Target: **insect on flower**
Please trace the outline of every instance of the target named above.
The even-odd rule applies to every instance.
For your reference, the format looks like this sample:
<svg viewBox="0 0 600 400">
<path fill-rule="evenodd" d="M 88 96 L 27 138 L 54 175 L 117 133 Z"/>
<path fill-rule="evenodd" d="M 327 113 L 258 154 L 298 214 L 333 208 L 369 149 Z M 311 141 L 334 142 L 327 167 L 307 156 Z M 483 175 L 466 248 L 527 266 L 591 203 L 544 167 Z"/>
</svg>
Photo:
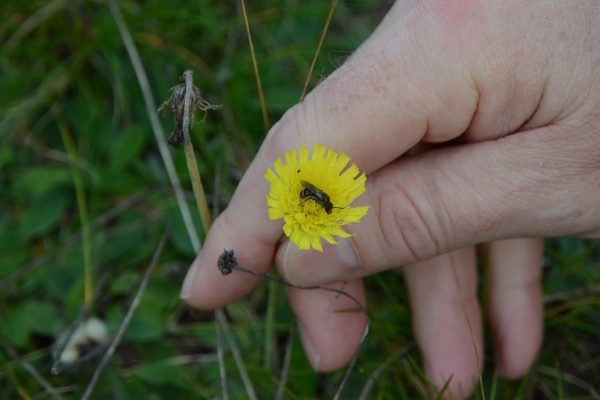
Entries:
<svg viewBox="0 0 600 400">
<path fill-rule="evenodd" d="M 305 202 L 312 199 L 316 203 L 320 205 L 325 210 L 327 214 L 331 214 L 332 210 L 334 207 L 328 195 L 323 191 L 305 180 L 301 180 L 301 182 L 303 189 L 300 193 L 300 198 Z"/>
<path fill-rule="evenodd" d="M 353 236 L 344 230 L 343 226 L 358 222 L 368 211 L 368 206 L 351 207 L 352 202 L 365 192 L 366 175 L 343 153 L 339 153 L 320 144 L 315 144 L 311 152 L 306 146 L 287 151 L 283 157 L 274 161 L 273 169 L 269 168 L 265 171 L 265 178 L 269 183 L 269 193 L 266 199 L 268 207 L 268 217 L 272 220 L 283 219 L 283 233 L 301 249 L 323 251 L 321 238 L 331 244 L 338 244 L 334 236 L 345 238 Z"/>
</svg>

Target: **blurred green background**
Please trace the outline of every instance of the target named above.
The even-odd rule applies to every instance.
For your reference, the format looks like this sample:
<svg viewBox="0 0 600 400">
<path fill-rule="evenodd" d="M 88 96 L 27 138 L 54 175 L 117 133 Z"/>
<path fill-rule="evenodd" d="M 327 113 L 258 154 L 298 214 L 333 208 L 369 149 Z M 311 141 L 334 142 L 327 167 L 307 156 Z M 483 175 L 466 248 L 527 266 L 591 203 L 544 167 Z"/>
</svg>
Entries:
<svg viewBox="0 0 600 400">
<path fill-rule="evenodd" d="M 168 222 L 173 223 L 167 245 L 125 337 L 100 380 L 94 399 L 221 398 L 213 313 L 191 311 L 179 301 L 179 287 L 195 254 L 162 161 L 135 73 L 108 5 L 101 1 L 8 1 L 0 3 L 0 288 L 0 399 L 41 399 L 51 397 L 24 366 L 31 364 L 65 399 L 80 398 L 97 365 L 97 356 L 55 375 L 51 374 L 53 343 L 73 324 L 83 305 L 84 271 L 84 224 L 89 228 L 94 289 L 93 313 L 104 320 L 113 335 L 127 309 Z M 246 34 L 238 1 L 148 1 L 118 3 L 148 76 L 156 107 L 167 98 L 184 70 L 193 69 L 195 82 L 210 102 L 224 105 L 201 124 L 199 115 L 191 133 L 210 205 L 222 210 L 265 134 Z M 546 243 L 545 294 L 564 293 L 560 298 L 547 297 L 545 344 L 539 359 L 524 379 L 508 382 L 495 378 L 492 348 L 488 342 L 483 385 L 486 398 L 598 398 L 592 387 L 600 380 L 598 243 L 562 237 Z M 271 122 L 298 100 L 331 3 L 327 1 L 267 0 L 248 3 L 248 13 Z M 234 336 L 258 398 L 272 398 L 276 391 L 293 319 L 282 288 L 264 283 L 247 298 L 225 308 Z M 410 313 L 401 276 L 391 271 L 367 279 L 372 328 L 342 398 L 359 398 L 371 374 L 391 356 L 411 343 Z M 313 85 L 341 64 L 378 23 L 391 2 L 359 0 L 339 2 L 315 70 Z M 367 398 L 428 398 L 427 384 L 414 347 L 385 366 Z M 321 375 L 311 371 L 295 334 L 284 399 L 331 398 L 344 372 Z M 169 148 L 201 241 L 204 236 L 191 191 L 183 151 Z M 230 351 L 224 348 L 230 398 L 248 398 Z M 160 119 L 166 135 L 174 128 L 171 116 Z"/>
</svg>

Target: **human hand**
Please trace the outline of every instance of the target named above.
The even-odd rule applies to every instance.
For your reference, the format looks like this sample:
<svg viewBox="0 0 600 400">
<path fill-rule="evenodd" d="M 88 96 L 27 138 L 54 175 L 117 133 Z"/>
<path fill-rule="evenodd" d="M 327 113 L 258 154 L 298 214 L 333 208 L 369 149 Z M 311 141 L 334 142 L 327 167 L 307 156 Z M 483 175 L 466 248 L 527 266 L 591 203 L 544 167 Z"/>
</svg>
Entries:
<svg viewBox="0 0 600 400">
<path fill-rule="evenodd" d="M 343 289 L 364 302 L 361 277 L 402 265 L 410 294 L 417 340 L 432 382 L 440 386 L 452 374 L 450 390 L 455 396 L 467 396 L 478 373 L 473 342 L 481 355 L 482 344 L 475 261 L 472 245 L 499 239 L 567 235 L 597 236 L 600 231 L 600 167 L 600 9 L 594 1 L 563 2 L 533 1 L 398 1 L 370 38 L 338 69 L 301 102 L 286 113 L 270 132 L 224 213 L 216 220 L 185 282 L 181 297 L 196 308 L 216 308 L 246 295 L 259 281 L 240 273 L 222 278 L 215 265 L 223 248 L 234 248 L 240 264 L 258 271 L 267 270 L 275 257 L 281 275 L 301 286 L 347 281 Z M 367 191 L 356 203 L 371 205 L 368 216 L 348 229 L 357 235 L 322 253 L 301 251 L 286 242 L 280 243 L 281 222 L 267 220 L 265 169 L 289 149 L 321 143 L 349 155 L 368 174 Z M 499 370 L 506 377 L 517 377 L 527 369 L 541 341 L 540 241 L 530 239 L 497 242 L 491 248 L 489 309 L 498 350 Z M 354 305 L 326 293 L 289 290 L 289 299 L 298 319 L 307 356 L 316 369 L 326 371 L 339 368 L 353 356 L 366 322 L 361 314 L 333 312 Z M 459 266 L 454 277 L 448 265 L 452 257 Z M 471 337 L 466 330 L 465 313 L 473 328 Z"/>
</svg>

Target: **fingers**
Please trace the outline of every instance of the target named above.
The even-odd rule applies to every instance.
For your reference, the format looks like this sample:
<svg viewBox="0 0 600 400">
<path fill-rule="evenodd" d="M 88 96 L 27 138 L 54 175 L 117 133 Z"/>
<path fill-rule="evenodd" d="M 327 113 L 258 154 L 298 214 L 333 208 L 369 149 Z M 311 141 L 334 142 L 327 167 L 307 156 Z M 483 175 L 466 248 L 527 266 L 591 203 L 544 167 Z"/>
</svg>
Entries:
<svg viewBox="0 0 600 400">
<path fill-rule="evenodd" d="M 508 201 L 502 196 L 507 189 L 506 176 L 514 175 L 513 169 L 504 162 L 501 149 L 486 142 L 431 151 L 395 162 L 368 177 L 366 194 L 357 200 L 354 205 L 369 204 L 369 212 L 360 223 L 349 227 L 354 236 L 340 241 L 340 245 L 321 253 L 300 251 L 293 245 L 280 247 L 277 256 L 277 260 L 285 277 L 296 284 L 307 285 L 329 283 L 352 277 L 360 277 L 401 265 L 413 264 L 458 247 L 486 240 L 486 236 L 498 233 L 496 220 L 507 208 Z"/>
<path fill-rule="evenodd" d="M 282 223 L 268 220 L 265 202 L 269 187 L 263 177 L 265 169 L 288 150 L 303 145 L 311 147 L 315 143 L 322 143 L 348 154 L 360 167 L 368 172 L 373 171 L 395 159 L 425 137 L 443 140 L 460 135 L 467 127 L 477 105 L 477 93 L 461 56 L 447 42 L 452 38 L 430 27 L 435 25 L 435 14 L 424 12 L 412 12 L 417 6 L 394 10 L 394 24 L 388 22 L 358 49 L 350 59 L 307 96 L 304 102 L 294 107 L 272 128 L 237 189 L 229 206 L 215 222 L 205 241 L 204 247 L 188 274 L 181 296 L 192 305 L 201 308 L 212 308 L 229 302 L 247 293 L 256 282 L 243 276 L 227 277 L 227 288 L 223 290 L 224 280 L 216 270 L 217 258 L 224 248 L 233 249 L 247 268 L 263 272 L 269 267 L 277 243 L 282 233 Z"/>
<path fill-rule="evenodd" d="M 538 239 L 516 239 L 493 242 L 490 246 L 490 263 L 487 275 L 489 316 L 495 343 L 496 365 L 502 376 L 510 379 L 521 377 L 526 373 L 534 358 L 541 344 L 543 327 L 543 313 L 542 294 L 540 284 L 542 269 L 543 242 Z"/>
<path fill-rule="evenodd" d="M 351 360 L 358 348 L 366 325 L 367 319 L 364 313 L 357 309 L 357 304 L 345 296 L 321 290 L 310 290 L 288 289 L 288 297 L 298 320 L 300 335 L 307 358 L 315 370 L 326 372 L 335 370 L 344 366 Z M 361 280 L 353 280 L 342 283 L 338 283 L 330 286 L 345 291 L 354 297 L 362 304 L 366 306 L 363 286 Z"/>
<path fill-rule="evenodd" d="M 467 247 L 420 263 L 405 267 L 403 271 L 410 297 L 414 332 L 421 352 L 424 366 L 433 384 L 440 388 L 450 379 L 448 387 L 450 398 L 466 398 L 472 391 L 483 364 L 483 346 L 481 321 L 479 304 L 476 296 L 477 276 L 474 247 Z"/>
<path fill-rule="evenodd" d="M 355 235 L 333 249 L 322 254 L 300 252 L 294 247 L 279 250 L 277 257 L 286 278 L 298 284 L 320 284 L 369 275 L 400 265 L 408 265 L 463 246 L 505 238 L 526 236 L 539 237 L 590 232 L 600 217 L 600 213 L 593 203 L 600 201 L 600 194 L 590 189 L 597 178 L 592 161 L 599 150 L 587 140 L 581 131 L 578 136 L 570 129 L 557 126 L 525 132 L 495 141 L 472 143 L 434 150 L 399 160 L 369 176 L 366 194 L 357 200 L 355 205 L 370 205 L 369 212 L 360 223 L 348 227 Z"/>
</svg>

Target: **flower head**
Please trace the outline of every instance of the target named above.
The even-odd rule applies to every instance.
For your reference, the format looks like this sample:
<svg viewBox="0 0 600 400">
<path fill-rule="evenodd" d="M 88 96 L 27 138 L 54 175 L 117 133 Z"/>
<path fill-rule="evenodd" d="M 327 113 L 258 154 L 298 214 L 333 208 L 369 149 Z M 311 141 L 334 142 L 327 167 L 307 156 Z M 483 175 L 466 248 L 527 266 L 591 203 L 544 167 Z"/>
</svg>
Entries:
<svg viewBox="0 0 600 400">
<path fill-rule="evenodd" d="M 285 164 L 278 158 L 274 164 L 274 171 L 269 167 L 265 172 L 265 178 L 270 184 L 270 190 L 266 200 L 269 207 L 268 215 L 271 220 L 284 219 L 283 232 L 301 249 L 308 250 L 312 248 L 323 252 L 321 238 L 332 244 L 337 244 L 334 236 L 345 238 L 352 236 L 341 228 L 345 225 L 357 222 L 368 212 L 368 206 L 350 207 L 351 203 L 365 191 L 366 177 L 346 154 L 333 151 L 320 144 L 316 144 L 313 149 L 311 158 L 307 147 L 301 147 L 297 150 L 290 150 L 285 153 Z"/>
</svg>

